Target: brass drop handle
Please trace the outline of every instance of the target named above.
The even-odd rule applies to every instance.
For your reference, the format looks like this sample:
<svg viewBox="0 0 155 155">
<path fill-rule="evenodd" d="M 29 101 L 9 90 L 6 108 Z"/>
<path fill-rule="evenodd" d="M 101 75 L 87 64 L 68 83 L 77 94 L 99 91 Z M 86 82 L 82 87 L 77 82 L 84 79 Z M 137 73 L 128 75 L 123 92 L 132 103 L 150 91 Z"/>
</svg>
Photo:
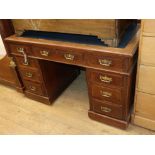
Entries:
<svg viewBox="0 0 155 155">
<path fill-rule="evenodd" d="M 16 64 L 14 60 L 13 61 L 13 57 L 10 57 L 10 61 L 9 65 L 11 68 L 15 68 L 16 66 Z"/>
<path fill-rule="evenodd" d="M 111 109 L 103 106 L 101 106 L 101 111 L 108 113 L 112 111 Z"/>
<path fill-rule="evenodd" d="M 20 47 L 19 48 L 18 46 L 17 51 L 23 54 L 24 58 L 23 66 L 24 65 L 28 65 L 27 55 L 24 50 L 24 48 Z"/>
<path fill-rule="evenodd" d="M 18 47 L 17 50 L 18 52 L 23 53 L 24 53 L 24 48 L 20 47 Z"/>
<path fill-rule="evenodd" d="M 33 76 L 33 74 L 29 72 L 26 72 L 26 76 L 30 78 L 34 77 Z"/>
<path fill-rule="evenodd" d="M 111 93 L 104 91 L 101 90 L 101 92 L 100 90 L 101 96 L 108 98 L 109 98 L 113 95 Z"/>
<path fill-rule="evenodd" d="M 23 64 L 27 66 L 28 64 L 27 54 L 24 52 L 23 53 L 24 59 L 24 63 Z"/>
<path fill-rule="evenodd" d="M 101 81 L 107 83 L 111 83 L 112 82 L 112 78 L 105 75 L 106 76 L 100 75 L 99 77 Z"/>
<path fill-rule="evenodd" d="M 36 91 L 36 87 L 34 86 L 29 86 L 29 89 L 32 91 Z"/>
<path fill-rule="evenodd" d="M 108 67 L 112 65 L 112 61 L 111 60 L 103 59 L 99 59 L 98 61 L 100 65 L 102 65 Z"/>
<path fill-rule="evenodd" d="M 23 65 L 28 66 L 29 65 L 28 61 L 25 61 L 24 59 L 23 64 Z"/>
<path fill-rule="evenodd" d="M 74 60 L 74 55 L 70 54 L 64 54 L 64 58 L 67 60 Z"/>
<path fill-rule="evenodd" d="M 45 57 L 49 56 L 49 51 L 43 50 L 39 52 L 41 53 L 40 54 L 43 56 L 47 56 Z"/>
</svg>

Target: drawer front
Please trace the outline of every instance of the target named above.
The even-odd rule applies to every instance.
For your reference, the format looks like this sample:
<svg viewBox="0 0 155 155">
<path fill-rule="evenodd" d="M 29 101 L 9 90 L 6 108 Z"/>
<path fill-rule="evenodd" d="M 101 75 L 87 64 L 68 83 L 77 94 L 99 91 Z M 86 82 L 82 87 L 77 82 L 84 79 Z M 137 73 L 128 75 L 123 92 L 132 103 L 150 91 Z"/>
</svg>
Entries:
<svg viewBox="0 0 155 155">
<path fill-rule="evenodd" d="M 30 54 L 31 54 L 31 48 L 28 46 L 24 45 L 20 44 L 22 45 L 10 44 L 9 46 L 12 53 L 19 54 L 23 55 L 23 53 Z"/>
<path fill-rule="evenodd" d="M 93 100 L 91 104 L 93 105 L 93 111 L 98 113 L 106 115 L 114 118 L 121 119 L 122 119 L 122 108 L 121 106 L 111 105 L 110 103 L 106 102 L 102 102 L 95 100 Z"/>
<path fill-rule="evenodd" d="M 102 71 L 88 70 L 88 76 L 92 82 L 96 82 L 96 83 L 104 85 L 111 86 L 123 87 L 124 85 L 124 77 L 121 75 L 116 74 Z"/>
<path fill-rule="evenodd" d="M 137 86 L 139 91 L 140 89 L 140 91 L 152 94 L 155 94 L 155 81 L 154 83 L 155 75 L 155 67 L 140 65 L 138 75 L 138 82 Z"/>
<path fill-rule="evenodd" d="M 121 100 L 122 100 L 121 90 L 119 89 L 114 88 L 116 89 L 114 89 L 100 86 L 96 85 L 92 85 L 91 88 L 92 86 L 92 92 L 91 92 L 93 97 L 97 99 L 106 101 L 113 102 L 115 104 L 122 104 Z"/>
<path fill-rule="evenodd" d="M 15 57 L 17 65 L 20 67 L 25 67 L 38 68 L 38 61 L 36 59 L 28 58 L 27 59 L 27 63 L 24 62 L 24 57 L 17 56 Z"/>
<path fill-rule="evenodd" d="M 43 88 L 42 84 L 40 84 L 28 81 L 24 81 L 24 84 L 26 88 L 26 91 L 39 95 L 43 96 L 43 95 L 47 94 L 45 92 L 44 86 Z"/>
<path fill-rule="evenodd" d="M 155 51 L 154 53 L 155 49 L 155 37 L 142 37 L 141 40 L 140 56 L 140 63 L 146 65 L 144 64 L 149 65 L 154 65 L 155 67 L 155 59 L 154 61 L 155 55 Z"/>
<path fill-rule="evenodd" d="M 42 58 L 49 59 L 53 58 L 53 56 L 55 53 L 55 49 L 54 48 L 50 48 L 38 47 L 32 47 L 32 51 L 34 56 Z"/>
<path fill-rule="evenodd" d="M 150 119 L 155 120 L 155 95 L 151 95 L 146 93 L 138 92 L 136 92 L 136 97 L 135 112 L 136 114 L 145 118 L 146 118 Z"/>
<path fill-rule="evenodd" d="M 91 54 L 93 55 L 88 55 L 86 59 L 88 65 L 92 67 L 96 67 L 98 68 L 112 70 L 121 71 L 125 70 L 123 69 L 123 65 L 125 67 L 123 64 L 123 58 L 119 57 L 121 58 L 115 58 L 117 57 L 108 56 L 103 54 L 97 55 L 95 55 Z"/>
<path fill-rule="evenodd" d="M 64 50 L 58 50 L 57 48 L 56 52 L 55 59 L 56 60 L 60 62 L 72 64 L 83 64 L 83 53 L 76 51 L 72 52 L 74 51 Z"/>
<path fill-rule="evenodd" d="M 42 81 L 41 78 L 40 73 L 36 70 L 22 68 L 21 70 L 20 68 L 20 73 L 23 79 L 32 81 L 37 82 L 41 82 Z"/>
</svg>

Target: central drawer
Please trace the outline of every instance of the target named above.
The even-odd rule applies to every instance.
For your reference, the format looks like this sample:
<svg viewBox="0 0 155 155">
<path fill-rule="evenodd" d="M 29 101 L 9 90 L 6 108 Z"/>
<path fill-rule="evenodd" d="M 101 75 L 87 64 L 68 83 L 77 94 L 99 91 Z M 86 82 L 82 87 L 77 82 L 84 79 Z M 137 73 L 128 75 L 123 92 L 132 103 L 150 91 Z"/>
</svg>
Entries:
<svg viewBox="0 0 155 155">
<path fill-rule="evenodd" d="M 32 49 L 33 55 L 37 57 L 48 59 L 52 59 L 55 53 L 55 49 L 53 48 L 38 47 L 33 46 Z"/>
<path fill-rule="evenodd" d="M 83 64 L 83 54 L 82 52 L 77 50 L 63 49 L 59 48 L 61 49 L 54 47 L 49 48 L 39 47 L 32 47 L 32 49 L 34 56 L 47 59 L 50 60 L 56 61 L 69 64 Z"/>
<path fill-rule="evenodd" d="M 122 102 L 122 94 L 121 89 L 114 89 L 101 86 L 100 86 L 93 84 L 92 83 L 91 89 L 91 93 L 93 97 L 100 100 L 107 101 L 117 104 L 121 104 L 120 105 L 122 104 L 121 100 Z"/>
<path fill-rule="evenodd" d="M 72 51 L 74 50 L 68 50 L 70 49 L 63 50 L 57 49 L 56 51 L 55 60 L 60 62 L 72 64 L 79 64 L 79 65 L 83 64 L 83 53 L 80 51 L 76 50 Z"/>
</svg>

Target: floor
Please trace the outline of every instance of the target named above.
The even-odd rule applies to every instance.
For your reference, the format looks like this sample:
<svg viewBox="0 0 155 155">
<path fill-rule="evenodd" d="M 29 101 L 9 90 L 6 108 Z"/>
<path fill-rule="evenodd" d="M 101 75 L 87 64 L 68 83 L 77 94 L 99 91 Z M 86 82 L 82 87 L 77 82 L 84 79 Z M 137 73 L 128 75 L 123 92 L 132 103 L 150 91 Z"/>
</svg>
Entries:
<svg viewBox="0 0 155 155">
<path fill-rule="evenodd" d="M 63 93 L 54 103 L 53 105 L 46 105 L 26 98 L 23 94 L 19 93 L 15 90 L 0 84 L 0 134 L 77 134 L 75 135 L 82 134 L 141 134 L 139 135 L 146 134 L 155 134 L 155 132 L 139 127 L 130 124 L 127 130 L 122 130 L 97 122 L 92 120 L 88 118 L 87 113 L 89 106 L 87 91 L 85 80 L 85 75 L 83 71 L 82 73 Z"/>
</svg>

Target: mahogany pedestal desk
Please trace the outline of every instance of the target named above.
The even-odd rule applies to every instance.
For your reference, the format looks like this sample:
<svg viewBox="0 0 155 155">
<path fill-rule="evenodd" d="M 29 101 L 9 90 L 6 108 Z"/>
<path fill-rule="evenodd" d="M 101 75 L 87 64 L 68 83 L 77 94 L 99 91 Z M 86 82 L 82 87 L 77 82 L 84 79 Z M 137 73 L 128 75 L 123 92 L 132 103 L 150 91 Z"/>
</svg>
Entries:
<svg viewBox="0 0 155 155">
<path fill-rule="evenodd" d="M 21 78 L 24 85 L 24 94 L 28 97 L 35 100 L 45 103 L 49 104 L 53 102 L 68 85 L 78 76 L 79 72 L 79 66 L 86 68 L 86 76 L 88 88 L 90 107 L 88 114 L 91 119 L 98 121 L 123 129 L 127 128 L 130 117 L 130 113 L 133 101 L 134 95 L 134 88 L 136 68 L 137 56 L 137 51 L 139 39 L 139 31 L 134 35 L 134 36 L 124 48 L 116 48 L 108 47 L 97 45 L 91 45 L 78 43 L 59 41 L 43 39 L 32 38 L 26 37 L 18 37 L 15 35 L 13 35 L 5 39 L 5 40 L 14 59 L 20 73 Z"/>
</svg>

